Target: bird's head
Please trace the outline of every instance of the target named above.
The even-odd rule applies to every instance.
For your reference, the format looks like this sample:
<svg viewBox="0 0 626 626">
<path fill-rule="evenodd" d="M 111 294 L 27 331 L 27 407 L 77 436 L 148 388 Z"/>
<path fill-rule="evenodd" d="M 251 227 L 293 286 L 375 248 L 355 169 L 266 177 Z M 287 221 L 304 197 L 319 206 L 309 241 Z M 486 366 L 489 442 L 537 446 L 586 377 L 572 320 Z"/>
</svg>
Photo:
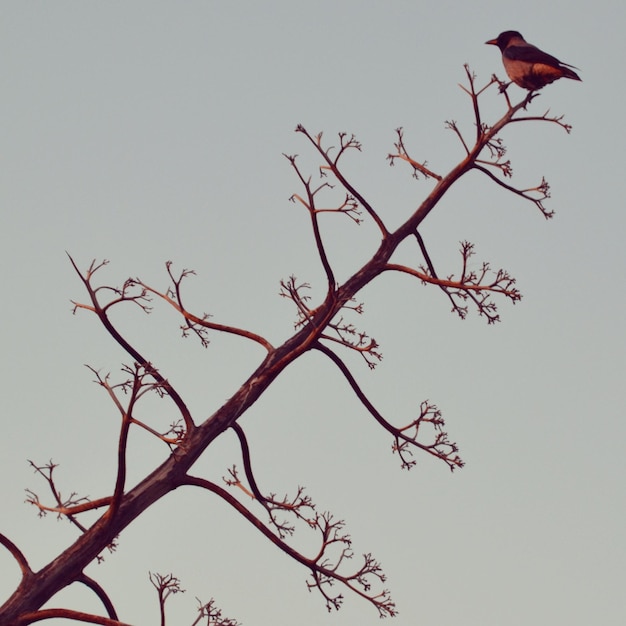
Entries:
<svg viewBox="0 0 626 626">
<path fill-rule="evenodd" d="M 508 46 L 510 42 L 514 40 L 518 40 L 521 42 L 525 41 L 523 37 L 519 32 L 515 31 L 506 31 L 499 34 L 497 38 L 485 42 L 486 44 L 498 46 L 501 51 L 502 51 Z"/>
</svg>

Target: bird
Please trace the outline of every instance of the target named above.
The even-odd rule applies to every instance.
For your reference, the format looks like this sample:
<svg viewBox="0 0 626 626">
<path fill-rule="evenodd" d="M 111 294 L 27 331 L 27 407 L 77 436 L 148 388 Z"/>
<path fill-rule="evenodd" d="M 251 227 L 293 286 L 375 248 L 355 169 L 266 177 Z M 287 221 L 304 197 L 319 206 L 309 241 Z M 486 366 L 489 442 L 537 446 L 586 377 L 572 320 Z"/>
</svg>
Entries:
<svg viewBox="0 0 626 626">
<path fill-rule="evenodd" d="M 497 38 L 487 41 L 486 44 L 498 46 L 502 54 L 502 59 L 507 75 L 517 85 L 530 91 L 538 90 L 560 78 L 566 78 L 581 81 L 581 79 L 573 69 L 578 69 L 571 65 L 562 62 L 558 59 L 524 40 L 523 36 L 518 31 L 506 31 L 499 34 Z"/>
</svg>

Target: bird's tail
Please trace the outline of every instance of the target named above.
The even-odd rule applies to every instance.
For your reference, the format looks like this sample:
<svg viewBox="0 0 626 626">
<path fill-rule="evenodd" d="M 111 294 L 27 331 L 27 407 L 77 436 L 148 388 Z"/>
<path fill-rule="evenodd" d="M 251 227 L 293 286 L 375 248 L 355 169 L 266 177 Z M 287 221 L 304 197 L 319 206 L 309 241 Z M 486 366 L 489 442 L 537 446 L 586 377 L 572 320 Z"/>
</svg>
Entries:
<svg viewBox="0 0 626 626">
<path fill-rule="evenodd" d="M 574 66 L 567 66 L 567 64 L 561 63 L 560 68 L 562 72 L 562 76 L 568 78 L 582 82 L 582 79 L 578 76 L 579 75 L 570 68 Z"/>
</svg>

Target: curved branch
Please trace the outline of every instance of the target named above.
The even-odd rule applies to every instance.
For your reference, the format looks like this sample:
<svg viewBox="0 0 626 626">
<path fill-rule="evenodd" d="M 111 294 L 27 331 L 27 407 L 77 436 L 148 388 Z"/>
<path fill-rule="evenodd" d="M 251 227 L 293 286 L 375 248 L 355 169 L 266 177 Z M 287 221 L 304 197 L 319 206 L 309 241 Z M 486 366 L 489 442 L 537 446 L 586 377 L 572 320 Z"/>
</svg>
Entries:
<svg viewBox="0 0 626 626">
<path fill-rule="evenodd" d="M 139 396 L 142 385 L 141 376 L 139 371 L 140 365 L 136 363 L 131 386 L 127 382 L 122 384 L 122 388 L 126 392 L 129 386 L 131 389 L 127 408 L 124 407 L 115 393 L 114 389 L 108 382 L 108 375 L 103 379 L 99 373 L 89 366 L 89 368 L 96 376 L 97 383 L 105 389 L 121 415 L 122 419 L 118 440 L 117 459 L 117 469 L 115 486 L 109 509 L 107 513 L 110 517 L 114 516 L 118 508 L 124 489 L 126 474 L 126 453 L 129 430 L 132 423 L 132 414 L 134 406 Z"/>
<path fill-rule="evenodd" d="M 240 487 L 246 494 L 255 499 L 264 507 L 269 516 L 271 525 L 275 528 L 281 540 L 294 533 L 295 527 L 277 518 L 276 511 L 280 511 L 293 514 L 299 520 L 305 521 L 308 525 L 312 525 L 311 519 L 307 513 L 315 517 L 315 506 L 308 495 L 304 495 L 304 489 L 299 487 L 295 496 L 291 500 L 285 495 L 282 500 L 277 499 L 274 493 L 270 493 L 268 497 L 262 493 L 256 481 L 253 470 L 249 446 L 244 431 L 238 423 L 234 423 L 231 427 L 235 432 L 239 440 L 241 448 L 245 474 L 250 490 L 240 483 L 235 467 L 229 470 L 232 479 L 224 479 L 228 485 Z"/>
<path fill-rule="evenodd" d="M 373 208 L 357 190 L 348 182 L 340 171 L 337 164 L 339 159 L 347 148 L 353 147 L 360 150 L 360 144 L 353 137 L 344 144 L 344 134 L 340 134 L 341 147 L 337 156 L 334 160 L 329 157 L 328 150 L 324 150 L 321 146 L 321 132 L 315 139 L 310 135 L 303 125 L 299 124 L 296 128 L 296 132 L 300 132 L 306 136 L 322 157 L 326 163 L 327 170 L 329 169 L 350 195 L 357 199 L 377 225 L 384 239 L 390 234 L 384 223 L 377 213 Z"/>
<path fill-rule="evenodd" d="M 430 273 L 434 278 L 438 279 L 437 273 L 429 254 L 424 241 L 417 229 L 416 228 L 414 234 Z M 446 295 L 452 304 L 453 310 L 457 311 L 462 319 L 464 316 L 462 310 L 455 301 L 453 296 L 445 285 L 438 285 Z"/>
<path fill-rule="evenodd" d="M 245 473 L 253 495 L 267 509 L 267 503 L 265 498 L 258 487 L 253 473 L 249 446 L 244 432 L 241 426 L 236 421 L 231 427 L 236 434 L 240 444 Z"/>
<path fill-rule="evenodd" d="M 292 362 L 312 348 L 320 350 L 335 362 L 364 406 L 395 438 L 395 447 L 406 466 L 406 445 L 416 446 L 456 467 L 461 466 L 461 461 L 438 451 L 437 446 L 452 448 L 441 432 L 432 447 L 417 442 L 417 430 L 424 422 L 440 429 L 442 421 L 432 406 L 423 404 L 421 415 L 406 426 L 396 428 L 386 422 L 366 398 L 341 360 L 320 342 L 320 337 L 345 305 L 383 272 L 393 267 L 388 262 L 400 245 L 411 236 L 453 185 L 475 166 L 482 151 L 488 148 L 497 164 L 502 148 L 497 142 L 499 132 L 512 121 L 539 119 L 561 124 L 560 119 L 515 117 L 537 94 L 529 93 L 522 101 L 506 110 L 502 117 L 489 127 L 482 124 L 475 143 L 451 170 L 436 183 L 431 191 L 398 228 L 391 233 L 369 203 L 352 186 L 339 171 L 338 160 L 349 149 L 361 149 L 355 139 L 340 135 L 341 146 L 335 159 L 321 145 L 321 135 L 312 138 L 300 125 L 296 131 L 304 133 L 324 160 L 322 174 L 330 170 L 348 193 L 359 201 L 377 225 L 382 235 L 381 241 L 369 260 L 364 263 L 318 307 L 304 307 L 304 319 L 292 336 L 275 349 L 263 340 L 255 339 L 268 350 L 268 354 L 229 399 L 196 427 L 190 413 L 181 397 L 155 367 L 127 342 L 108 318 L 108 310 L 121 302 L 128 302 L 148 311 L 148 291 L 135 281 L 127 280 L 122 289 L 92 286 L 93 274 L 106 264 L 93 261 L 86 272 L 81 272 L 70 256 L 71 263 L 89 294 L 91 304 L 75 304 L 75 310 L 83 308 L 95 313 L 113 340 L 159 384 L 177 406 L 186 425 L 185 441 L 163 462 L 124 495 L 114 524 L 102 517 L 46 566 L 33 574 L 27 585 L 20 585 L 0 608 L 0 622 L 8 624 L 24 624 L 56 616 L 78 619 L 82 614 L 61 609 L 36 610 L 67 585 L 113 541 L 115 537 L 156 502 L 182 484 L 199 486 L 215 493 L 232 506 L 289 556 L 309 568 L 314 579 L 313 585 L 322 592 L 335 581 L 340 581 L 375 605 L 383 616 L 395 614 L 395 608 L 386 594 L 372 596 L 367 593 L 368 575 L 384 580 L 377 564 L 366 554 L 364 566 L 352 578 L 337 574 L 337 566 L 350 555 L 349 538 L 341 532 L 341 525 L 325 513 L 312 520 L 326 542 L 340 552 L 337 565 L 308 559 L 288 546 L 239 502 L 218 486 L 186 474 L 211 444 L 252 406 Z M 192 330 L 208 328 L 230 333 L 240 330 L 211 324 L 204 319 L 188 316 L 186 320 Z M 92 623 L 120 624 L 114 620 L 88 615 Z M 341 598 L 325 595 L 329 608 L 338 606 Z M 7 542 L 3 541 L 23 568 L 26 564 Z M 441 282 L 425 270 L 422 277 L 442 286 Z M 173 291 L 170 299 L 186 310 Z M 470 82 L 470 94 L 480 94 Z M 504 172 L 510 171 L 502 163 L 497 166 Z M 132 290 L 139 286 L 139 294 Z"/>
<path fill-rule="evenodd" d="M 91 589 L 100 600 L 102 603 L 110 618 L 114 620 L 118 620 L 117 614 L 112 602 L 102 587 L 93 579 L 83 573 L 76 578 L 76 582 L 79 582 Z"/>
<path fill-rule="evenodd" d="M 106 264 L 106 262 L 96 265 L 94 260 L 85 276 L 79 269 L 72 257 L 68 254 L 71 263 L 82 282 L 90 297 L 93 307 L 89 307 L 75 303 L 75 308 L 88 308 L 97 315 L 100 321 L 110 335 L 137 363 L 141 364 L 162 387 L 172 399 L 180 412 L 185 423 L 187 432 L 191 431 L 196 427 L 190 412 L 182 398 L 166 378 L 161 375 L 156 368 L 135 349 L 118 331 L 109 319 L 106 311 L 113 303 L 101 306 L 98 300 L 96 290 L 91 285 L 91 278 L 95 272 Z M 121 302 L 127 299 L 123 296 L 114 301 Z"/>
<path fill-rule="evenodd" d="M 31 504 L 35 505 L 40 511 L 40 516 L 53 511 L 57 513 L 59 517 L 63 515 L 84 534 L 87 529 L 81 523 L 76 520 L 73 513 L 76 507 L 88 506 L 87 510 L 91 508 L 95 508 L 91 502 L 85 497 L 80 497 L 75 493 L 71 493 L 69 497 L 63 500 L 61 494 L 57 488 L 53 477 L 54 469 L 58 466 L 51 461 L 47 465 L 39 466 L 29 459 L 30 466 L 46 480 L 56 502 L 58 507 L 46 507 L 40 503 L 38 497 L 35 493 L 28 489 L 26 491 L 29 495 L 26 501 Z"/>
<path fill-rule="evenodd" d="M 4 534 L 0 533 L 0 542 L 11 554 L 15 558 L 22 573 L 22 581 L 34 572 L 30 567 L 28 561 L 25 556 L 19 548 L 7 537 Z"/>
<path fill-rule="evenodd" d="M 157 591 L 159 602 L 160 622 L 160 626 L 165 626 L 166 621 L 165 606 L 168 599 L 173 595 L 185 591 L 181 588 L 179 579 L 172 574 L 162 575 L 158 573 L 149 572 L 149 577 L 150 581 Z"/>
<path fill-rule="evenodd" d="M 327 324 L 327 328 L 335 333 L 336 337 L 323 332 L 318 335 L 318 339 L 323 339 L 337 343 L 359 354 L 365 361 L 370 369 L 374 369 L 382 359 L 382 354 L 379 350 L 379 344 L 374 338 L 369 336 L 366 331 L 360 331 L 351 323 L 345 322 L 343 316 L 335 321 L 331 321 Z M 362 305 L 358 305 L 355 309 L 358 313 L 362 313 Z"/>
<path fill-rule="evenodd" d="M 198 611 L 199 615 L 190 626 L 195 626 L 201 622 L 207 626 L 242 626 L 239 622 L 231 618 L 223 617 L 222 614 L 222 610 L 215 606 L 215 602 L 212 598 L 208 603 L 203 603 L 200 599 L 196 598 L 199 604 Z"/>
<path fill-rule="evenodd" d="M 376 421 L 395 438 L 398 443 L 394 448 L 401 454 L 403 450 L 403 444 L 413 445 L 433 456 L 445 462 L 451 470 L 463 467 L 464 463 L 456 453 L 459 447 L 447 440 L 447 434 L 442 432 L 440 428 L 443 424 L 443 420 L 434 424 L 440 432 L 434 444 L 426 445 L 417 441 L 417 427 L 414 436 L 408 436 L 405 432 L 408 427 L 398 428 L 388 422 L 374 406 L 363 392 L 345 363 L 330 349 L 318 342 L 314 347 L 333 361 L 345 378 L 359 400 Z M 413 465 L 403 459 L 403 466 L 408 468 Z M 419 426 L 419 419 L 408 426 Z"/>
<path fill-rule="evenodd" d="M 305 557 L 298 552 L 283 541 L 275 534 L 242 504 L 227 491 L 218 485 L 212 482 L 202 478 L 189 475 L 186 475 L 182 481 L 181 485 L 196 486 L 205 489 L 214 493 L 224 500 L 254 526 L 268 539 L 289 556 L 303 565 L 309 568 L 313 566 L 313 561 Z"/>
<path fill-rule="evenodd" d="M 543 200 L 549 198 L 549 185 L 545 179 L 535 188 L 520 190 L 504 182 L 483 166 L 474 163 L 473 168 L 481 172 L 489 177 L 493 181 L 506 190 L 519 196 L 535 204 L 547 220 L 554 216 L 554 211 L 548 210 L 543 206 Z M 543 195 L 541 198 L 534 198 L 527 193 L 530 191 L 535 191 Z"/>
<path fill-rule="evenodd" d="M 117 620 L 78 611 L 68 609 L 56 608 L 50 608 L 26 614 L 20 617 L 14 626 L 25 626 L 36 622 L 50 619 L 61 618 L 79 622 L 95 624 L 103 626 L 133 626 Z"/>
<path fill-rule="evenodd" d="M 540 116 L 528 116 L 518 117 L 511 120 L 513 122 L 540 121 L 545 121 L 557 124 L 565 130 L 569 134 L 571 133 L 572 127 L 571 125 L 563 122 L 564 116 L 562 115 L 554 117 L 548 117 L 549 110 Z"/>
<path fill-rule="evenodd" d="M 343 599 L 341 595 L 333 597 L 327 594 L 325 587 L 332 586 L 333 581 L 341 582 L 352 591 L 375 606 L 381 617 L 396 615 L 396 608 L 386 589 L 376 595 L 369 594 L 370 584 L 367 580 L 368 576 L 374 576 L 384 583 L 385 577 L 380 571 L 380 565 L 369 555 L 364 555 L 364 565 L 353 575 L 345 576 L 338 573 L 338 567 L 344 559 L 351 558 L 352 554 L 348 547 L 342 550 L 335 565 L 329 568 L 327 560 L 322 560 L 327 546 L 337 543 L 350 545 L 349 536 L 337 535 L 344 523 L 332 521 L 332 515 L 324 514 L 310 526 L 319 529 L 323 537 L 323 546 L 314 559 L 308 558 L 290 546 L 274 533 L 232 495 L 214 483 L 202 478 L 186 475 L 181 484 L 200 487 L 216 494 L 230 505 L 277 547 L 293 559 L 309 569 L 313 578 L 313 583 L 308 583 L 310 588 L 318 588 L 326 600 L 327 608 L 339 608 Z"/>
<path fill-rule="evenodd" d="M 404 265 L 394 264 L 387 264 L 384 269 L 387 271 L 395 271 L 408 274 L 417 278 L 421 281 L 435 285 L 471 292 L 478 292 L 485 291 L 497 293 L 504 295 L 516 302 L 520 297 L 516 288 L 500 287 L 497 280 L 490 284 L 472 283 L 447 279 L 441 279 L 419 271 Z"/>
<path fill-rule="evenodd" d="M 461 319 L 465 319 L 469 307 L 460 304 L 456 299 L 463 302 L 469 299 L 474 303 L 480 316 L 484 316 L 490 325 L 501 320 L 497 310 L 497 304 L 491 300 L 490 295 L 495 294 L 505 295 L 514 304 L 522 298 L 520 291 L 515 287 L 515 280 L 504 270 L 497 270 L 491 283 L 483 284 L 483 281 L 492 268 L 484 261 L 480 270 L 467 271 L 467 260 L 472 253 L 472 244 L 462 241 L 463 271 L 459 280 L 453 280 L 451 276 L 444 280 L 406 266 L 394 264 L 388 264 L 385 269 L 408 274 L 417 278 L 424 283 L 434 284 L 440 286 L 452 302 L 452 311 L 457 313 Z"/>
<path fill-rule="evenodd" d="M 422 174 L 425 178 L 433 178 L 439 181 L 442 179 L 442 176 L 434 172 L 426 167 L 426 162 L 420 163 L 412 158 L 408 153 L 408 151 L 404 143 L 404 132 L 402 127 L 396 128 L 397 141 L 393 144 L 397 152 L 394 154 L 388 153 L 387 159 L 392 167 L 395 165 L 395 160 L 398 158 L 407 162 L 413 167 L 413 177 L 418 179 L 418 172 Z"/>
<path fill-rule="evenodd" d="M 112 497 L 108 496 L 94 500 L 90 500 L 81 504 L 69 506 L 61 505 L 54 507 L 46 506 L 35 500 L 36 496 L 28 489 L 29 496 L 27 502 L 36 506 L 40 511 L 45 512 L 56 513 L 59 515 L 64 515 L 69 518 L 75 515 L 107 506 L 111 503 Z M 82 532 L 86 532 L 83 526 L 79 526 Z"/>
<path fill-rule="evenodd" d="M 328 258 L 319 227 L 318 211 L 315 205 L 315 197 L 318 192 L 329 185 L 324 183 L 315 189 L 311 189 L 311 178 L 305 179 L 296 163 L 296 156 L 286 156 L 295 171 L 303 186 L 306 192 L 307 198 L 306 202 L 299 196 L 293 194 L 292 199 L 296 199 L 307 208 L 311 221 L 312 228 L 318 254 L 326 276 L 328 292 L 329 296 L 335 290 L 335 282 L 334 273 Z"/>
<path fill-rule="evenodd" d="M 478 101 L 478 97 L 479 93 L 476 93 L 474 85 L 475 76 L 466 63 L 464 67 L 470 87 L 470 93 L 475 117 L 476 137 L 477 142 L 480 138 L 480 133 L 483 132 L 483 124 L 481 120 L 481 116 Z M 492 80 L 483 90 L 489 86 L 494 81 Z"/>
<path fill-rule="evenodd" d="M 250 331 L 232 326 L 209 322 L 207 318 L 201 318 L 187 311 L 180 301 L 180 295 L 178 294 L 178 302 L 164 293 L 157 290 L 137 279 L 132 282 L 140 286 L 148 292 L 153 294 L 164 300 L 177 311 L 182 315 L 190 327 L 194 325 L 200 326 L 204 328 L 238 336 L 251 340 L 261 345 L 270 353 L 274 348 L 265 338 Z M 178 284 L 174 281 L 178 292 Z M 168 262 L 168 270 L 170 265 Z"/>
</svg>

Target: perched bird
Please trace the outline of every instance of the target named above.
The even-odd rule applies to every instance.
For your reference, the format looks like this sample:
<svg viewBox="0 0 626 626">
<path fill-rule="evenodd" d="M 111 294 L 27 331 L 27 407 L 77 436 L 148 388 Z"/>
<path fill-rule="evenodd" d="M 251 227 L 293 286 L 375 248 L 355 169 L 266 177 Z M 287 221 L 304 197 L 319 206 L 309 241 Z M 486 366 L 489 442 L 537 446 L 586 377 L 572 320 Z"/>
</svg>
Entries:
<svg viewBox="0 0 626 626">
<path fill-rule="evenodd" d="M 537 90 L 558 79 L 563 77 L 581 81 L 580 77 L 572 70 L 573 66 L 563 63 L 553 56 L 526 42 L 521 34 L 516 31 L 504 31 L 495 39 L 489 40 L 485 44 L 497 45 L 502 53 L 502 58 L 505 69 L 511 81 L 521 87 L 532 91 Z"/>
</svg>

